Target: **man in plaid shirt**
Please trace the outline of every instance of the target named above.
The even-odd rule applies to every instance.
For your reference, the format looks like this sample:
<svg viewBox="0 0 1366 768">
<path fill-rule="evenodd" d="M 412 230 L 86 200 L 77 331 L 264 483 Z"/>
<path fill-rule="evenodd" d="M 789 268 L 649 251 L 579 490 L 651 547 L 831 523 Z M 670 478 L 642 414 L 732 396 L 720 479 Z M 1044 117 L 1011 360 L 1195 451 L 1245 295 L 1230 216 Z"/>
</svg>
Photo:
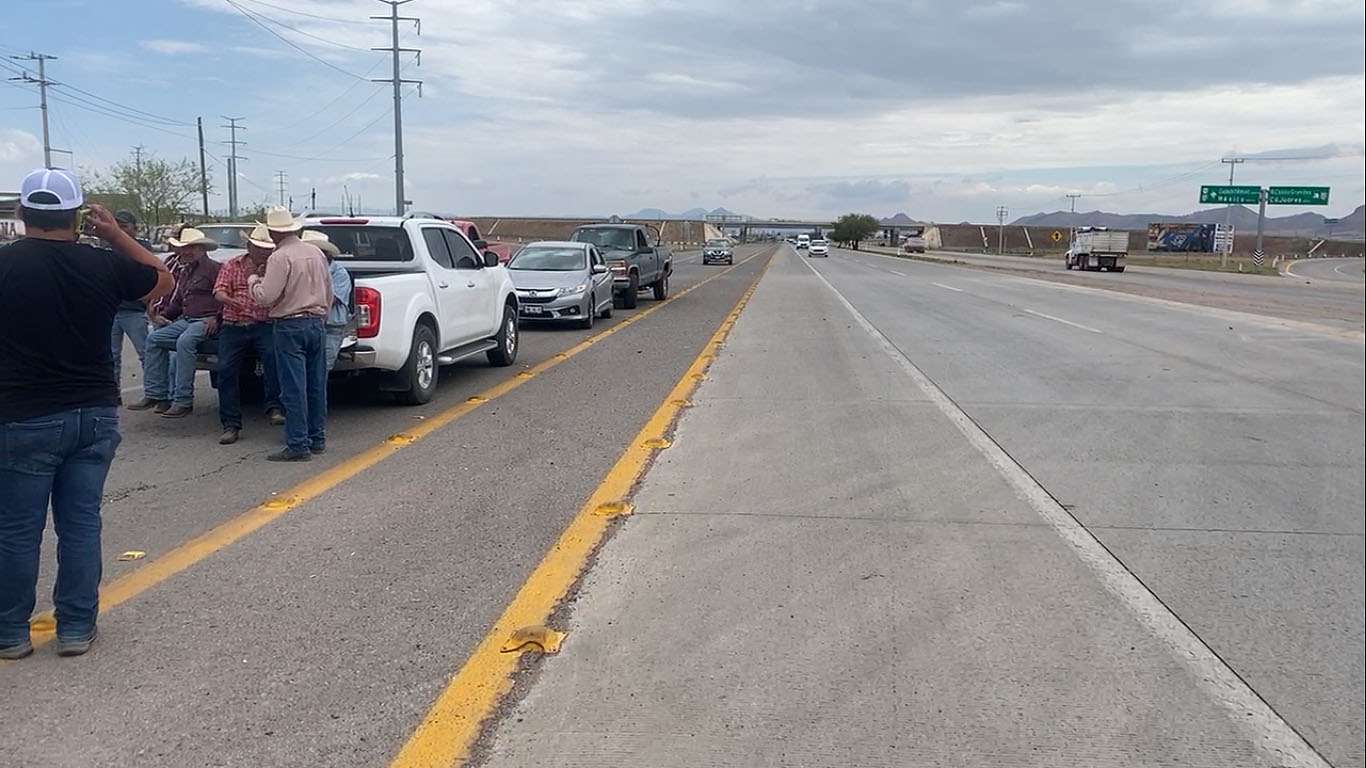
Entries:
<svg viewBox="0 0 1366 768">
<path fill-rule="evenodd" d="M 218 365 L 217 369 L 219 412 L 223 432 L 218 442 L 224 446 L 237 442 L 242 426 L 240 395 L 240 371 L 248 353 L 254 351 L 263 368 L 266 412 L 272 424 L 283 424 L 284 418 L 280 403 L 278 378 L 276 374 L 271 327 L 267 310 L 256 303 L 249 290 L 248 278 L 251 274 L 262 276 L 274 244 L 264 227 L 258 226 L 249 235 L 246 253 L 221 266 L 213 293 L 223 306 L 223 323 L 218 335 Z"/>
</svg>

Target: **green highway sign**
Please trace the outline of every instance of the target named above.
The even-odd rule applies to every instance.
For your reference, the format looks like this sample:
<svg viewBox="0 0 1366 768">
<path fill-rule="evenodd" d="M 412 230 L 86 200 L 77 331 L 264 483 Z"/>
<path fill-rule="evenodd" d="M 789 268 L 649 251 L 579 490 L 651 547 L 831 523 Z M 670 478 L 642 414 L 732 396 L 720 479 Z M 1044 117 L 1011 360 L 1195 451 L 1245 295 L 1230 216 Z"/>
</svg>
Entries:
<svg viewBox="0 0 1366 768">
<path fill-rule="evenodd" d="M 1219 186 L 1203 185 L 1200 191 L 1200 204 L 1234 205 L 1239 204 L 1259 204 L 1261 188 L 1257 186 Z"/>
<path fill-rule="evenodd" d="M 1278 187 L 1274 186 L 1268 188 L 1268 204 L 1275 205 L 1328 205 L 1330 187 Z"/>
</svg>

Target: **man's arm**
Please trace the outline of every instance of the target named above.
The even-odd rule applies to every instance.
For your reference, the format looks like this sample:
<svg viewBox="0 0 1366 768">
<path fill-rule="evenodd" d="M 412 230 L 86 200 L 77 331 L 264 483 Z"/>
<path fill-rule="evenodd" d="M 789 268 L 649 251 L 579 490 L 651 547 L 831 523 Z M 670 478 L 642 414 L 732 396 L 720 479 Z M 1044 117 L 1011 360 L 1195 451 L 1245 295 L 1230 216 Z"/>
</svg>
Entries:
<svg viewBox="0 0 1366 768">
<path fill-rule="evenodd" d="M 87 219 L 96 235 L 102 238 L 111 245 L 116 252 L 138 263 L 156 270 L 157 278 L 154 288 L 141 300 L 149 304 L 170 292 L 174 286 L 174 280 L 164 263 L 149 250 L 141 245 L 118 225 L 113 216 L 104 206 L 92 203 L 88 207 Z"/>
<path fill-rule="evenodd" d="M 264 277 L 256 280 L 254 275 L 248 278 L 250 291 L 256 302 L 263 307 L 271 307 L 279 301 L 283 294 L 287 281 L 289 267 L 286 255 L 277 250 L 268 259 Z"/>
</svg>

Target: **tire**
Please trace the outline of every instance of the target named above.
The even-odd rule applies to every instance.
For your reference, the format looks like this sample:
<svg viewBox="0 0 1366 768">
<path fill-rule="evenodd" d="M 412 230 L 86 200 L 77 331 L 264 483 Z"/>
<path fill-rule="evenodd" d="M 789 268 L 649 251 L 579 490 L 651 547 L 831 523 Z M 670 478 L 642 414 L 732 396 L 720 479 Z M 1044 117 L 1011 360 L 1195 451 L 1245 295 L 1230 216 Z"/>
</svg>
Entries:
<svg viewBox="0 0 1366 768">
<path fill-rule="evenodd" d="M 666 270 L 662 276 L 652 284 L 653 292 L 653 296 L 656 301 L 663 301 L 668 298 L 669 280 L 670 274 Z"/>
<path fill-rule="evenodd" d="M 585 308 L 587 310 L 583 313 L 583 317 L 577 323 L 577 327 L 587 330 L 592 328 L 597 315 L 596 306 L 596 298 L 594 294 L 590 293 Z"/>
<path fill-rule="evenodd" d="M 512 305 L 504 305 L 503 319 L 496 339 L 498 346 L 487 352 L 487 357 L 491 365 L 505 367 L 514 364 L 520 345 L 520 336 L 517 311 Z"/>
<path fill-rule="evenodd" d="M 439 377 L 439 366 L 436 361 L 437 340 L 435 332 L 428 325 L 420 323 L 415 328 L 408 358 L 400 372 L 400 380 L 408 383 L 408 389 L 396 393 L 396 399 L 401 403 L 407 405 L 420 405 L 429 402 L 434 395 Z"/>
<path fill-rule="evenodd" d="M 1073 270 L 1073 265 L 1071 261 L 1069 260 L 1065 260 L 1065 269 L 1069 271 Z"/>
<path fill-rule="evenodd" d="M 615 307 L 615 296 L 612 301 L 607 303 L 606 307 L 599 315 L 600 318 L 607 319 L 612 317 Z"/>
<path fill-rule="evenodd" d="M 638 306 L 639 292 L 639 277 L 637 273 L 632 273 L 626 290 L 622 292 L 622 307 L 626 309 L 634 309 Z"/>
</svg>

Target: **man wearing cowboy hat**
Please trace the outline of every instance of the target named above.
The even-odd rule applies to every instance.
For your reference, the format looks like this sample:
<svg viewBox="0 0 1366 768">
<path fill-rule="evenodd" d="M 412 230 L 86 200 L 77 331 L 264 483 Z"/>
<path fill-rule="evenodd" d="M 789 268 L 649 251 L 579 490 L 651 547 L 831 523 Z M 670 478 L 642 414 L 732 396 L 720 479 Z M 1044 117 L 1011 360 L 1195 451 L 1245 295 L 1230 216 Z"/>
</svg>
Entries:
<svg viewBox="0 0 1366 768">
<path fill-rule="evenodd" d="M 264 226 L 258 225 L 248 235 L 246 253 L 221 266 L 214 288 L 214 296 L 223 305 L 222 324 L 218 334 L 217 357 L 217 371 L 219 415 L 224 430 L 219 440 L 219 444 L 228 445 L 237 442 L 243 424 L 239 388 L 242 363 L 248 353 L 253 351 L 262 363 L 265 392 L 265 407 L 272 424 L 284 424 L 284 418 L 279 402 L 279 386 L 276 372 L 272 339 L 273 331 L 267 311 L 252 298 L 248 283 L 249 276 L 263 276 L 269 256 L 275 246 Z"/>
<path fill-rule="evenodd" d="M 282 404 L 285 410 L 286 447 L 267 457 L 273 461 L 306 461 L 325 451 L 326 393 L 327 380 L 324 321 L 332 302 L 331 282 L 325 257 L 317 247 L 300 239 L 301 225 L 286 208 L 277 206 L 268 209 L 265 225 L 277 247 L 268 259 L 265 274 L 248 276 L 248 283 L 254 299 L 267 310 L 273 322 L 273 338 Z"/>
<path fill-rule="evenodd" d="M 130 410 L 154 410 L 164 418 L 182 418 L 193 411 L 195 359 L 199 345 L 204 339 L 217 333 L 220 321 L 221 305 L 214 295 L 214 286 L 220 266 L 209 257 L 209 252 L 217 248 L 217 243 L 198 229 L 190 227 L 167 241 L 186 266 L 179 276 L 170 302 L 152 322 L 161 326 L 149 334 L 144 359 L 144 398 L 139 402 L 129 406 Z M 171 372 L 171 355 L 174 351 L 174 377 Z"/>
<path fill-rule="evenodd" d="M 335 260 L 340 256 L 340 250 L 324 233 L 310 230 L 302 233 L 301 239 L 315 245 L 323 252 L 327 259 L 332 290 L 332 302 L 325 323 L 326 369 L 330 372 L 333 368 L 339 354 L 342 342 L 351 326 L 351 321 L 354 314 L 352 307 L 353 282 L 349 272 Z"/>
</svg>

